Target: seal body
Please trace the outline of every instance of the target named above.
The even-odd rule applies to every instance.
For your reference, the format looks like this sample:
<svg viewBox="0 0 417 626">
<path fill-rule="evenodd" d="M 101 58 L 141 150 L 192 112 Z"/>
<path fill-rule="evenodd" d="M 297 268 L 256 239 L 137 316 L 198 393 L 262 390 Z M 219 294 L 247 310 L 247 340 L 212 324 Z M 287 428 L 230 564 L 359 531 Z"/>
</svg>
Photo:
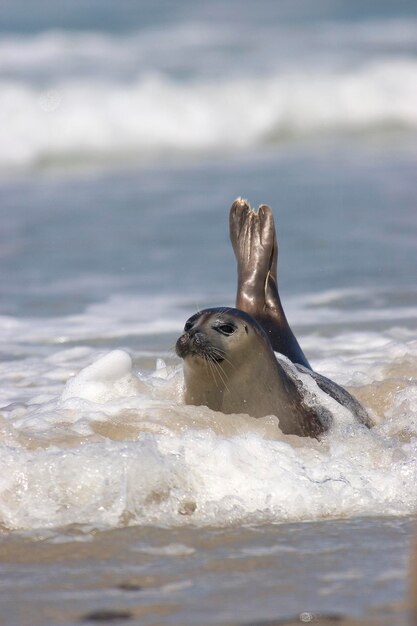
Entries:
<svg viewBox="0 0 417 626">
<path fill-rule="evenodd" d="M 365 409 L 346 390 L 327 378 L 313 371 L 286 318 L 278 290 L 277 268 L 278 250 L 276 231 L 272 211 L 267 205 L 261 205 L 256 213 L 245 199 L 238 198 L 232 205 L 230 211 L 230 237 L 237 262 L 238 278 L 236 308 L 211 308 L 196 313 L 185 323 L 184 334 L 177 340 L 176 353 L 184 359 L 185 403 L 195 405 L 205 405 L 214 410 L 226 413 L 245 413 L 255 417 L 277 415 L 282 433 L 316 437 L 326 431 L 332 422 L 332 414 L 317 400 L 309 402 L 299 374 L 308 374 L 322 391 L 353 414 L 359 422 L 369 427 L 372 423 Z M 290 360 L 277 361 L 274 351 Z"/>
<path fill-rule="evenodd" d="M 271 208 L 267 205 L 261 205 L 257 212 L 252 209 L 248 201 L 238 197 L 231 206 L 229 216 L 230 238 L 237 262 L 238 279 L 237 284 L 236 307 L 248 313 L 262 326 L 274 350 L 288 358 L 300 373 L 309 373 L 321 390 L 351 412 L 360 422 L 368 427 L 372 427 L 372 421 L 363 406 L 346 390 L 329 379 L 313 371 L 286 318 L 278 290 L 278 247 L 276 229 Z"/>
<path fill-rule="evenodd" d="M 328 428 L 330 421 L 329 416 L 306 405 L 300 389 L 277 360 L 268 337 L 262 327 L 248 313 L 232 308 L 210 308 L 197 313 L 187 320 L 183 333 L 176 343 L 176 353 L 184 360 L 185 402 L 192 405 L 205 405 L 213 410 L 225 413 L 244 413 L 254 417 L 273 415 L 278 417 L 281 431 L 286 434 L 317 437 Z"/>
</svg>

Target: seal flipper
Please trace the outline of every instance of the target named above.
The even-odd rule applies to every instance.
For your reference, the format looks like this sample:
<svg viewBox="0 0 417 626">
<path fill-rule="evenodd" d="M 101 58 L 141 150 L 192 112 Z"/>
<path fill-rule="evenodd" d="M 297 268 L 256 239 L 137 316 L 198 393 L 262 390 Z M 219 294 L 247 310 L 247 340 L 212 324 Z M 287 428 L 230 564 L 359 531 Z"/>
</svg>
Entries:
<svg viewBox="0 0 417 626">
<path fill-rule="evenodd" d="M 292 331 L 287 320 L 280 300 L 277 283 L 277 266 L 278 248 L 274 220 L 271 208 L 267 205 L 261 205 L 257 213 L 252 210 L 248 201 L 238 197 L 231 206 L 229 219 L 230 231 L 230 237 L 237 261 L 238 271 L 238 284 L 236 300 L 236 307 L 252 315 L 263 328 L 270 340 L 274 351 L 282 353 L 294 363 L 298 363 L 310 369 L 310 365 Z"/>
<path fill-rule="evenodd" d="M 259 207 L 258 213 L 254 212 L 246 200 L 239 198 L 232 205 L 230 212 L 230 237 L 237 261 L 238 269 L 238 286 L 236 300 L 236 307 L 253 316 L 266 333 L 275 352 L 279 352 L 289 359 L 301 373 L 307 373 L 312 376 L 319 388 L 351 412 L 363 424 L 369 428 L 373 425 L 368 413 L 350 393 L 329 379 L 312 370 L 287 321 L 280 299 L 278 288 L 277 270 L 278 247 L 273 215 L 269 206 L 263 205 Z M 331 423 L 331 413 L 318 402 L 314 407 L 315 418 L 325 431 Z M 300 395 L 300 403 L 303 403 L 302 385 L 288 365 L 282 364 L 287 374 L 292 380 Z M 317 433 L 321 429 L 314 425 L 313 430 Z"/>
<path fill-rule="evenodd" d="M 358 420 L 361 423 L 370 429 L 374 425 L 369 415 L 366 410 L 357 399 L 352 396 L 347 390 L 326 377 L 312 370 L 306 368 L 296 363 L 295 366 L 301 373 L 307 373 L 313 378 L 320 389 L 336 401 L 342 406 L 348 409 Z"/>
<path fill-rule="evenodd" d="M 236 307 L 255 317 L 257 312 L 265 309 L 265 288 L 272 252 L 274 233 L 273 221 L 268 231 L 260 228 L 260 214 L 253 211 L 247 200 L 238 197 L 231 206 L 229 217 L 230 237 L 237 261 L 238 282 L 236 300 Z M 272 214 L 266 216 L 273 219 Z"/>
</svg>

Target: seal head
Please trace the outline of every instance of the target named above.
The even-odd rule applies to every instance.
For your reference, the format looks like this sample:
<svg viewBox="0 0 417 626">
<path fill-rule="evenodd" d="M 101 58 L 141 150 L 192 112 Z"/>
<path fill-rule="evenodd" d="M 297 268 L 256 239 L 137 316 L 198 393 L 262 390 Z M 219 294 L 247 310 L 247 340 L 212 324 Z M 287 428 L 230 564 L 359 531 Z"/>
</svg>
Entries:
<svg viewBox="0 0 417 626">
<path fill-rule="evenodd" d="M 300 390 L 276 358 L 268 337 L 260 325 L 248 313 L 232 308 L 210 308 L 199 312 L 188 319 L 184 328 L 184 332 L 176 342 L 176 354 L 184 360 L 185 402 L 191 405 L 205 405 L 214 410 L 228 414 L 235 413 L 245 413 L 257 418 L 273 414 L 278 417 L 281 431 L 285 433 L 316 437 L 326 430 L 327 425 L 323 423 L 318 414 L 305 405 Z"/>
</svg>

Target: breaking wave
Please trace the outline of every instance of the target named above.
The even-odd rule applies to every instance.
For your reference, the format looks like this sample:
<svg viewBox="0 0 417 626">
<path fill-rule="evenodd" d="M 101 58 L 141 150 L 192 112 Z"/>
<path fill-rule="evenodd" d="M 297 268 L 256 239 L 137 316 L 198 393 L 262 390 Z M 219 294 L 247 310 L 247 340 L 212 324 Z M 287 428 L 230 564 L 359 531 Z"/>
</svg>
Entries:
<svg viewBox="0 0 417 626">
<path fill-rule="evenodd" d="M 7 120 L 2 129 L 1 169 L 28 168 L 61 164 L 79 164 L 109 161 L 144 161 L 200 153 L 236 152 L 257 148 L 292 138 L 337 133 L 384 131 L 391 128 L 414 130 L 417 126 L 417 62 L 409 58 L 374 62 L 354 69 L 319 71 L 283 71 L 259 78 L 241 77 L 237 78 L 176 80 L 161 73 L 146 74 L 123 83 L 108 79 L 68 77 L 43 86 L 31 84 L 27 81 L 4 78 L 0 79 L 0 119 Z"/>
</svg>

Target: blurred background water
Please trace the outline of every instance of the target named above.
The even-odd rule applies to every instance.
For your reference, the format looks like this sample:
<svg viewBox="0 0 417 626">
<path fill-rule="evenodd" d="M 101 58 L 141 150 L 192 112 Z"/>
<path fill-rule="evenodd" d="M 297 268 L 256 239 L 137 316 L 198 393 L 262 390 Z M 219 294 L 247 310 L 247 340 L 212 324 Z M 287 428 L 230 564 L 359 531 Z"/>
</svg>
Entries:
<svg viewBox="0 0 417 626">
<path fill-rule="evenodd" d="M 343 534 L 346 554 L 352 550 L 358 525 L 366 533 L 369 524 L 356 515 L 375 515 L 375 540 L 389 543 L 400 557 L 393 570 L 382 557 L 370 565 L 359 557 L 355 567 L 349 565 L 343 580 L 376 582 L 368 597 L 347 603 L 339 588 L 309 597 L 310 607 L 362 614 L 373 602 L 398 601 L 405 593 L 407 539 L 415 507 L 417 410 L 415 408 L 417 365 L 417 16 L 414 2 L 2 0 L 0 5 L 0 337 L 2 474 L 0 521 L 20 559 L 37 559 L 36 546 L 47 537 L 35 529 L 49 527 L 48 541 L 70 542 L 79 540 L 59 528 L 82 524 L 82 537 L 92 540 L 95 528 L 195 525 L 191 553 L 209 541 L 208 525 L 269 524 L 258 531 L 274 546 L 275 533 L 291 533 L 291 525 L 305 519 L 315 520 L 312 556 L 297 538 L 294 549 L 314 569 L 321 563 L 321 519 L 340 515 L 353 519 L 352 525 L 332 526 L 336 544 Z M 363 442 L 344 447 L 343 437 L 316 453 L 300 452 L 297 457 L 290 442 L 281 442 L 283 457 L 270 439 L 270 430 L 252 432 L 244 445 L 237 435 L 246 432 L 246 421 L 220 432 L 209 415 L 191 414 L 180 403 L 181 373 L 172 348 L 186 318 L 201 306 L 232 305 L 235 293 L 235 265 L 227 233 L 227 208 L 239 194 L 256 205 L 268 202 L 274 208 L 279 238 L 280 288 L 285 311 L 315 369 L 354 389 L 380 423 L 363 461 Z M 64 391 L 66 380 L 113 348 L 127 349 L 144 388 L 114 392 L 115 381 L 93 372 L 94 384 L 99 382 L 106 393 L 93 396 L 78 385 L 78 404 Z M 298 569 L 288 597 L 283 586 L 274 588 L 255 617 L 283 617 L 296 609 L 297 590 L 307 583 Z M 310 474 L 327 472 L 332 489 L 312 495 L 301 459 Z M 266 458 L 271 459 L 270 482 L 260 500 L 258 484 L 249 482 Z M 203 565 L 197 565 L 193 593 L 217 594 L 216 582 L 203 579 Z M 175 578 L 183 563 L 183 550 L 162 562 L 167 575 Z M 182 604 L 182 623 L 197 623 L 182 593 L 166 596 Z M 210 613 L 198 623 L 232 623 L 233 611 Z M 238 536 L 240 558 L 250 553 L 253 534 Z M 16 616 L 13 593 L 7 606 L 8 623 L 29 623 Z M 243 621 L 247 580 L 236 581 Z M 192 520 L 178 512 L 185 500 L 198 508 Z M 171 467 L 171 457 L 188 450 L 179 467 Z M 388 570 L 382 594 L 377 571 Z M 239 458 L 248 465 L 238 481 Z M 350 487 L 340 493 L 340 475 Z M 38 623 L 50 623 L 39 608 Z M 168 536 L 151 535 L 165 546 Z M 19 533 L 33 531 L 28 544 Z M 129 368 L 111 376 L 129 377 Z M 73 495 L 89 494 L 89 504 Z M 228 560 L 227 533 L 222 557 Z"/>
</svg>

